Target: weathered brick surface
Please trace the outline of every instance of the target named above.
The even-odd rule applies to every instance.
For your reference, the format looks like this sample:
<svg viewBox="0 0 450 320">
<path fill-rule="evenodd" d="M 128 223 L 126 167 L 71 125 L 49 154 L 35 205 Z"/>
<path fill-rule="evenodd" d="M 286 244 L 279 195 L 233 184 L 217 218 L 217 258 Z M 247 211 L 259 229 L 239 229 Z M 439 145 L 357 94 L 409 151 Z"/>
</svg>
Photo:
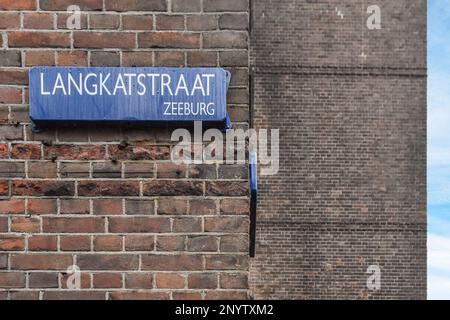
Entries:
<svg viewBox="0 0 450 320">
<path fill-rule="evenodd" d="M 274 1 L 253 1 L 253 30 L 251 60 L 254 67 L 254 124 L 256 128 L 280 129 L 280 172 L 275 176 L 260 176 L 256 258 L 251 261 L 250 286 L 253 297 L 260 299 L 426 299 L 426 30 L 426 1 L 378 1 L 382 17 L 382 30 L 366 29 L 367 7 L 373 2 L 297 1 L 295 7 L 290 0 Z M 368 268 L 372 264 L 381 268 L 381 287 L 378 292 L 367 289 Z M 344 14 L 342 18 L 336 12 L 336 8 Z"/>
<path fill-rule="evenodd" d="M 246 166 L 194 165 L 175 165 L 170 160 L 172 128 L 148 126 L 94 126 L 49 128 L 41 132 L 33 132 L 28 114 L 29 105 L 28 71 L 33 66 L 90 67 L 122 66 L 127 67 L 224 67 L 232 73 L 229 101 L 230 115 L 237 126 L 249 126 L 249 37 L 248 32 L 249 0 L 19 0 L 0 0 L 0 299 L 76 299 L 201 299 L 248 297 L 248 262 L 242 258 L 248 252 L 248 194 Z M 76 264 L 82 271 L 81 291 L 67 289 L 67 267 Z M 70 15 L 66 10 L 71 4 L 81 7 L 81 30 L 70 30 L 66 22 Z M 229 256 L 237 253 L 239 257 L 234 260 Z"/>
</svg>

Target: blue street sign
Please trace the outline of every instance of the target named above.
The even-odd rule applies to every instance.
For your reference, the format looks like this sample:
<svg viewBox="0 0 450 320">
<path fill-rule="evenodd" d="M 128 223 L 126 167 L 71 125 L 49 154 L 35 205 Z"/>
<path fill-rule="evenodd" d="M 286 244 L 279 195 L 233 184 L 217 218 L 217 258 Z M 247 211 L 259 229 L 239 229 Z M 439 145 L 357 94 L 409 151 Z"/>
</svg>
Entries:
<svg viewBox="0 0 450 320">
<path fill-rule="evenodd" d="M 230 73 L 220 68 L 84 68 L 58 67 L 35 67 L 30 70 L 30 116 L 35 126 L 43 126 L 49 124 L 104 122 L 129 122 L 160 123 L 175 122 L 180 124 L 196 121 L 202 121 L 209 125 L 225 129 L 231 126 L 226 110 L 227 100 L 227 92 L 230 79 Z"/>
</svg>

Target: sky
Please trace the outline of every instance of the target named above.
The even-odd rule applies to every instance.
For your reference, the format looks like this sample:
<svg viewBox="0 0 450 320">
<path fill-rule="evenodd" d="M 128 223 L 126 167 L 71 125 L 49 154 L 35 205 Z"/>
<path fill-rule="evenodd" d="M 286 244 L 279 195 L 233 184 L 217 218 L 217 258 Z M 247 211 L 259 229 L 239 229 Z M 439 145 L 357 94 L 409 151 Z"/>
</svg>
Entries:
<svg viewBox="0 0 450 320">
<path fill-rule="evenodd" d="M 428 166 L 428 294 L 428 299 L 443 299 L 450 300 L 450 0 L 429 0 L 428 13 Z"/>
</svg>

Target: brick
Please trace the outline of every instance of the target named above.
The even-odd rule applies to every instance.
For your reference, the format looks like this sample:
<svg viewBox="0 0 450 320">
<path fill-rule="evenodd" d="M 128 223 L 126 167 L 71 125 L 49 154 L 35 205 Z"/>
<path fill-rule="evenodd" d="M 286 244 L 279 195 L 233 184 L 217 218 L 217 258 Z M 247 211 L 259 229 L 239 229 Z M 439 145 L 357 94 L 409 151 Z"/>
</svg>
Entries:
<svg viewBox="0 0 450 320">
<path fill-rule="evenodd" d="M 15 272 L 0 272 L 0 288 L 24 288 L 25 286 L 25 273 Z"/>
<path fill-rule="evenodd" d="M 205 300 L 246 300 L 249 298 L 247 292 L 245 291 L 226 291 L 220 290 L 222 291 L 209 291 L 206 293 Z"/>
<path fill-rule="evenodd" d="M 212 181 L 206 183 L 206 195 L 215 196 L 247 196 L 249 193 L 249 187 L 247 182 L 222 181 Z"/>
<path fill-rule="evenodd" d="M 122 18 L 122 26 L 124 30 L 152 30 L 153 28 L 153 16 L 151 15 L 123 15 Z"/>
<path fill-rule="evenodd" d="M 68 300 L 72 300 L 76 301 L 81 300 L 91 300 L 96 301 L 101 300 L 105 300 L 105 292 L 99 291 L 45 291 L 43 295 L 43 300 L 52 300 L 57 301 L 61 300 L 63 301 Z"/>
<path fill-rule="evenodd" d="M 187 65 L 190 67 L 216 67 L 217 65 L 217 52 L 191 51 L 187 53 Z"/>
<path fill-rule="evenodd" d="M 90 29 L 118 29 L 120 24 L 120 17 L 119 15 L 107 14 L 92 14 L 89 18 L 89 25 Z"/>
<path fill-rule="evenodd" d="M 248 252 L 249 248 L 249 238 L 247 234 L 243 235 L 226 235 L 221 237 L 220 244 L 220 251 L 223 252 Z"/>
<path fill-rule="evenodd" d="M 34 273 L 30 273 L 29 278 L 29 287 L 32 288 L 58 288 L 59 285 L 58 280 L 58 273 L 32 272 Z"/>
<path fill-rule="evenodd" d="M 3 10 L 35 10 L 37 9 L 35 0 L 23 0 L 19 1 L 9 0 L 4 0 L 0 1 L 0 9 Z"/>
<path fill-rule="evenodd" d="M 208 32 L 204 33 L 203 38 L 203 42 L 204 48 L 212 48 L 243 49 L 247 49 L 248 45 L 248 36 L 246 32 L 230 31 L 220 31 L 218 32 Z"/>
<path fill-rule="evenodd" d="M 1 12 L 0 15 L 0 29 L 19 29 L 20 27 L 20 14 L 15 12 Z"/>
<path fill-rule="evenodd" d="M 44 147 L 44 158 L 51 160 L 55 158 L 59 160 L 100 160 L 105 158 L 105 147 L 96 145 L 53 145 Z"/>
<path fill-rule="evenodd" d="M 91 52 L 90 63 L 91 61 L 91 66 L 96 67 L 116 67 L 120 66 L 120 56 L 119 52 L 111 52 L 97 51 L 95 52 Z"/>
<path fill-rule="evenodd" d="M 249 21 L 248 20 L 248 15 L 246 14 L 225 14 L 220 16 L 219 21 L 219 25 L 220 29 L 237 30 L 247 30 L 248 28 Z"/>
<path fill-rule="evenodd" d="M 73 14 L 74 13 L 57 13 L 57 23 L 57 29 L 66 30 L 71 30 L 75 27 L 73 25 L 73 21 L 71 18 Z M 81 12 L 80 17 L 80 22 L 79 29 L 75 29 L 78 30 L 87 30 L 88 28 L 88 15 Z"/>
<path fill-rule="evenodd" d="M 89 273 L 82 272 L 80 275 L 80 289 L 87 289 L 91 288 L 91 278 Z M 72 280 L 69 280 L 69 277 L 74 274 L 64 273 L 62 273 L 61 282 L 61 287 L 64 289 L 68 289 L 68 284 L 73 284 Z"/>
<path fill-rule="evenodd" d="M 90 204 L 89 200 L 81 199 L 61 199 L 60 202 L 60 213 L 63 214 L 89 214 L 90 212 Z"/>
<path fill-rule="evenodd" d="M 129 146 L 125 148 L 120 147 L 115 145 L 109 145 L 108 148 L 109 154 L 113 157 L 118 160 L 170 160 L 170 152 L 169 147 L 163 146 Z"/>
<path fill-rule="evenodd" d="M 120 271 L 133 270 L 137 270 L 139 266 L 139 255 L 121 254 L 82 254 L 78 256 L 78 266 L 83 270 L 116 270 Z"/>
<path fill-rule="evenodd" d="M 24 250 L 25 246 L 25 242 L 24 238 L 20 236 L 4 235 L 0 235 L 0 250 L 3 251 L 19 251 Z"/>
<path fill-rule="evenodd" d="M 27 301 L 35 300 L 39 300 L 39 292 L 35 291 L 36 292 L 28 291 L 16 291 L 14 292 L 10 292 L 10 300 L 18 300 L 22 301 L 29 300 Z"/>
<path fill-rule="evenodd" d="M 196 232 L 201 232 L 202 230 L 202 220 L 199 218 L 185 217 L 181 217 L 183 218 L 174 218 L 173 221 L 173 232 L 185 233 Z"/>
<path fill-rule="evenodd" d="M 34 159 L 40 159 L 41 157 L 41 146 L 38 144 L 13 144 L 11 150 L 11 158 L 16 159 L 23 159 L 27 160 Z"/>
<path fill-rule="evenodd" d="M 12 106 L 10 107 L 9 122 L 17 125 L 21 123 L 27 123 L 31 122 L 29 115 L 29 110 L 28 106 L 22 106 L 18 105 L 20 106 Z M 8 122 L 7 117 L 8 116 L 7 111 L 9 111 L 5 108 L 5 109 L 1 110 L 2 121 L 5 123 Z"/>
<path fill-rule="evenodd" d="M 182 274 L 174 273 L 157 273 L 156 276 L 156 287 L 160 289 L 183 289 L 185 286 L 185 282 L 186 282 L 185 278 Z"/>
<path fill-rule="evenodd" d="M 122 274 L 116 273 L 97 273 L 93 275 L 93 287 L 96 288 L 122 288 Z"/>
<path fill-rule="evenodd" d="M 151 215 L 155 214 L 155 213 L 154 209 L 155 205 L 153 200 L 126 200 L 125 207 L 125 214 L 130 215 Z"/>
<path fill-rule="evenodd" d="M 0 200 L 0 214 L 23 214 L 25 211 L 25 201 L 22 199 L 11 199 L 9 200 Z"/>
<path fill-rule="evenodd" d="M 156 245 L 157 250 L 160 251 L 184 251 L 185 249 L 185 237 L 183 236 L 157 236 Z"/>
<path fill-rule="evenodd" d="M 155 171 L 153 163 L 137 162 L 126 162 L 124 165 L 125 178 L 152 178 L 154 175 L 154 171 Z"/>
<path fill-rule="evenodd" d="M 94 199 L 93 202 L 93 213 L 96 215 L 121 215 L 123 212 L 122 204 L 122 200 L 120 199 Z"/>
<path fill-rule="evenodd" d="M 249 225 L 248 223 L 249 221 L 247 217 L 237 216 L 229 217 L 225 217 L 209 217 L 205 218 L 205 232 L 218 232 L 241 233 L 247 233 Z"/>
<path fill-rule="evenodd" d="M 0 50 L 0 66 L 5 67 L 20 67 L 21 65 L 21 56 L 20 51 L 16 51 L 14 50 L 12 51 L 8 50 Z M 0 14 L 0 22 L 2 18 Z"/>
<path fill-rule="evenodd" d="M 57 176 L 57 168 L 56 163 L 39 161 L 40 162 L 29 162 L 28 165 L 28 177 L 31 178 L 56 178 Z"/>
<path fill-rule="evenodd" d="M 217 30 L 218 26 L 218 20 L 217 16 L 213 15 L 191 15 L 187 16 L 186 21 L 187 30 L 192 31 L 208 31 Z"/>
<path fill-rule="evenodd" d="M 160 215 L 182 215 L 187 213 L 187 201 L 185 200 L 178 200 L 169 198 L 167 199 L 162 198 L 158 200 L 157 205 L 157 214 Z"/>
<path fill-rule="evenodd" d="M 13 217 L 11 220 L 11 231 L 13 232 L 34 233 L 39 233 L 40 231 L 40 219 L 35 217 Z"/>
<path fill-rule="evenodd" d="M 93 164 L 93 177 L 96 178 L 120 178 L 121 176 L 121 163 L 119 162 L 97 162 Z"/>
<path fill-rule="evenodd" d="M 164 52 L 156 52 L 155 55 L 155 66 L 165 66 L 180 67 L 184 66 L 185 62 L 185 56 L 184 52 L 172 51 L 166 51 Z"/>
<path fill-rule="evenodd" d="M 248 91 L 247 89 L 237 88 L 233 88 L 228 91 L 228 93 L 227 98 L 229 103 L 232 104 L 248 104 L 249 100 Z"/>
<path fill-rule="evenodd" d="M 122 136 L 120 128 L 119 129 L 115 127 L 92 127 L 89 131 L 89 135 L 91 143 L 92 142 L 115 142 L 119 140 L 123 140 L 123 136 Z"/>
<path fill-rule="evenodd" d="M 227 68 L 227 70 L 231 72 L 231 77 L 230 86 L 248 86 L 249 82 L 249 73 L 247 68 L 233 68 Z"/>
<path fill-rule="evenodd" d="M 55 53 L 51 51 L 27 51 L 26 54 L 25 58 L 26 64 L 27 67 L 38 66 L 54 66 L 55 64 Z"/>
<path fill-rule="evenodd" d="M 168 271 L 194 271 L 203 269 L 203 264 L 201 255 L 187 255 L 183 254 L 165 255 L 142 255 L 142 270 Z"/>
<path fill-rule="evenodd" d="M 110 293 L 110 299 L 113 300 L 169 300 L 171 295 L 167 292 L 144 292 L 138 291 L 140 292 L 126 291 L 116 291 Z"/>
<path fill-rule="evenodd" d="M 232 11 L 247 11 L 248 9 L 248 0 L 229 0 L 225 1 L 219 0 L 205 0 L 204 3 L 204 11 L 207 12 L 211 12 Z"/>
<path fill-rule="evenodd" d="M 206 269 L 209 270 L 248 270 L 248 256 L 226 255 L 207 255 L 206 258 Z"/>
<path fill-rule="evenodd" d="M 55 236 L 41 235 L 34 235 L 28 238 L 28 250 L 31 251 L 56 251 L 58 246 L 57 241 L 57 237 Z"/>
<path fill-rule="evenodd" d="M 224 199 L 220 201 L 220 213 L 223 215 L 248 215 L 250 210 L 249 205 L 249 201 L 245 199 Z"/>
<path fill-rule="evenodd" d="M 186 165 L 179 165 L 169 162 L 165 163 L 158 163 L 157 166 L 157 178 L 185 178 L 186 176 Z"/>
<path fill-rule="evenodd" d="M 3 196 L 8 196 L 9 194 L 9 185 L 8 181 L 0 181 L 0 195 Z"/>
<path fill-rule="evenodd" d="M 195 179 L 215 179 L 217 178 L 216 167 L 215 165 L 190 165 L 189 168 L 189 177 Z"/>
<path fill-rule="evenodd" d="M 28 84 L 28 72 L 27 70 L 12 68 L 0 68 L 0 84 L 7 85 L 24 85 Z"/>
<path fill-rule="evenodd" d="M 203 195 L 203 184 L 200 182 L 183 181 L 171 180 L 158 180 L 154 181 L 144 182 L 143 192 L 145 196 L 187 196 L 191 195 L 194 196 L 198 196 Z"/>
<path fill-rule="evenodd" d="M 25 213 L 25 201 L 22 199 L 12 199 L 10 200 L 0 200 L 0 214 L 18 214 Z"/>
<path fill-rule="evenodd" d="M 249 59 L 248 52 L 243 50 L 235 50 L 231 51 L 224 51 L 219 53 L 219 61 L 221 66 L 226 67 L 244 67 L 248 66 L 249 62 Z"/>
<path fill-rule="evenodd" d="M 146 67 L 153 66 L 153 53 L 151 52 L 123 52 L 122 55 L 122 66 L 127 67 Z"/>
<path fill-rule="evenodd" d="M 96 236 L 94 239 L 94 250 L 97 251 L 121 251 L 122 249 L 122 237 L 120 236 L 114 236 L 105 235 L 101 236 Z"/>
<path fill-rule="evenodd" d="M 0 217 L 0 232 L 8 232 L 8 217 Z"/>
<path fill-rule="evenodd" d="M 248 169 L 247 165 L 221 165 L 218 170 L 219 174 L 219 179 L 232 179 L 239 180 L 237 179 L 247 180 L 248 178 Z"/>
<path fill-rule="evenodd" d="M 85 178 L 89 177 L 90 171 L 90 166 L 88 162 L 62 162 L 60 165 L 60 174 L 62 178 Z"/>
<path fill-rule="evenodd" d="M 69 33 L 57 32 L 43 32 L 19 31 L 15 31 L 8 34 L 9 47 L 16 47 L 20 48 L 24 47 L 33 48 L 42 48 L 46 47 L 51 48 L 70 48 L 70 37 Z"/>
<path fill-rule="evenodd" d="M 139 182 L 131 181 L 80 181 L 78 185 L 78 195 L 90 197 L 95 196 L 111 197 L 118 196 L 139 196 Z"/>
<path fill-rule="evenodd" d="M 104 233 L 104 219 L 95 217 L 74 217 L 68 218 L 57 217 L 53 218 L 43 218 L 42 226 L 45 233 Z"/>
<path fill-rule="evenodd" d="M 26 29 L 53 29 L 54 27 L 54 18 L 52 14 L 46 13 L 25 13 L 23 16 L 23 27 Z"/>
<path fill-rule="evenodd" d="M 66 11 L 68 7 L 75 4 L 80 7 L 81 11 L 88 11 L 103 10 L 103 0 L 77 0 L 75 3 L 71 0 L 40 0 L 39 2 L 41 10 L 52 11 Z"/>
<path fill-rule="evenodd" d="M 22 180 L 20 181 L 12 181 L 12 194 L 19 196 L 74 196 L 74 182 L 56 181 L 48 181 Z"/>
<path fill-rule="evenodd" d="M 0 103 L 11 104 L 20 104 L 22 101 L 22 90 L 18 88 L 15 88 L 3 87 L 1 88 L 0 89 Z M 21 128 L 19 127 L 12 127 L 10 128 L 15 128 L 15 131 L 22 134 Z M 1 135 L 5 134 L 2 128 L 5 126 L 1 126 L 3 127 L 0 127 L 0 137 L 2 137 Z M 22 137 L 21 135 L 19 139 L 23 138 Z M 6 139 L 2 139 L 0 140 L 4 140 Z"/>
<path fill-rule="evenodd" d="M 189 236 L 188 239 L 187 243 L 187 247 L 188 251 L 193 252 L 214 252 L 218 251 L 218 238 L 213 236 Z"/>
<path fill-rule="evenodd" d="M 4 253 L 3 253 L 1 254 L 0 255 L 0 269 L 7 269 L 8 265 L 8 255 Z"/>
<path fill-rule="evenodd" d="M 0 159 L 5 159 L 9 158 L 9 149 L 8 144 L 4 143 L 0 143 Z"/>
<path fill-rule="evenodd" d="M 58 130 L 58 138 L 59 142 L 63 141 L 64 142 L 88 142 L 88 131 L 86 130 L 74 130 L 73 128 L 69 127 L 60 127 L 56 130 Z"/>
<path fill-rule="evenodd" d="M 178 48 L 191 49 L 200 48 L 200 35 L 196 33 L 176 32 L 146 32 L 138 35 L 138 42 L 139 48 Z"/>
<path fill-rule="evenodd" d="M 172 3 L 172 11 L 177 12 L 200 12 L 201 10 L 201 0 L 173 0 Z"/>
<path fill-rule="evenodd" d="M 142 235 L 126 235 L 125 238 L 125 250 L 128 251 L 153 251 L 155 244 L 154 236 Z"/>
<path fill-rule="evenodd" d="M 56 200 L 54 199 L 28 199 L 28 207 L 27 209 L 29 214 L 56 214 L 57 210 L 56 205 Z"/>
<path fill-rule="evenodd" d="M 177 291 L 172 293 L 173 297 L 173 300 L 201 300 L 202 298 L 202 296 L 200 292 L 194 292 L 190 291 L 186 292 L 181 292 Z"/>
<path fill-rule="evenodd" d="M 59 51 L 61 52 L 57 52 L 57 56 L 58 66 L 72 66 L 76 67 L 80 66 L 87 66 L 88 64 L 87 52 L 83 51 Z"/>
<path fill-rule="evenodd" d="M 60 239 L 60 247 L 61 251 L 90 251 L 91 247 L 91 241 L 89 236 L 79 235 L 75 235 L 77 236 L 61 236 Z"/>
<path fill-rule="evenodd" d="M 221 273 L 220 276 L 220 288 L 227 289 L 244 289 L 248 288 L 248 275 L 243 273 Z"/>
<path fill-rule="evenodd" d="M 170 232 L 170 221 L 168 218 L 150 217 L 111 217 L 109 220 L 109 228 L 110 232 L 115 233 L 153 233 Z"/>
<path fill-rule="evenodd" d="M 113 48 L 132 49 L 136 47 L 135 34 L 131 33 L 119 32 L 74 32 L 74 48 L 92 48 L 96 49 Z"/>
<path fill-rule="evenodd" d="M 218 287 L 218 278 L 217 274 L 213 273 L 203 273 L 199 274 L 189 274 L 188 279 L 188 287 L 191 289 L 214 289 Z"/>
<path fill-rule="evenodd" d="M 148 273 L 149 274 L 143 273 L 129 273 L 125 275 L 125 287 L 129 289 L 149 289 L 153 288 L 153 275 Z"/>
<path fill-rule="evenodd" d="M 72 256 L 67 254 L 58 254 L 34 253 L 30 254 L 26 253 L 27 254 L 12 254 L 10 258 L 11 264 L 11 269 L 22 270 L 68 270 L 66 269 L 73 264 Z"/>
<path fill-rule="evenodd" d="M 214 200 L 204 199 L 200 199 L 202 200 L 190 200 L 189 203 L 189 214 L 192 215 L 216 215 L 217 213 L 217 209 L 216 204 Z"/>
<path fill-rule="evenodd" d="M 110 0 L 105 3 L 106 7 L 106 10 L 123 12 L 126 11 L 167 11 L 167 4 L 165 0 Z"/>
<path fill-rule="evenodd" d="M 156 18 L 156 29 L 159 30 L 184 30 L 184 16 L 182 15 L 157 15 Z"/>
<path fill-rule="evenodd" d="M 20 162 L 2 162 L 4 161 L 0 162 L 0 177 L 11 177 L 16 178 L 25 177 L 25 168 L 24 163 Z"/>
</svg>

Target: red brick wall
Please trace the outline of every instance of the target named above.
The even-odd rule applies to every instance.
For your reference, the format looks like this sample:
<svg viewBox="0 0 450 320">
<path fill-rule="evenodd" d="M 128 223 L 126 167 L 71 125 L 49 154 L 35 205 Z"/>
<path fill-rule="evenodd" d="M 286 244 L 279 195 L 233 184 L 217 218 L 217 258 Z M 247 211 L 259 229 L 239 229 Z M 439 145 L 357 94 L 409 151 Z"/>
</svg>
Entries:
<svg viewBox="0 0 450 320">
<path fill-rule="evenodd" d="M 228 100 L 230 116 L 237 126 L 246 127 L 249 118 L 248 91 L 248 0 L 0 0 L 0 295 L 0 299 L 65 299 L 70 298 L 119 299 L 246 298 L 248 273 L 248 191 L 247 171 L 245 166 L 200 165 L 176 166 L 170 162 L 170 128 L 134 127 L 89 127 L 48 129 L 40 133 L 32 133 L 28 116 L 28 68 L 35 66 L 223 66 L 233 73 Z M 66 269 L 74 263 L 82 270 L 81 291 L 66 290 Z M 82 8 L 81 30 L 67 30 L 67 6 L 76 4 Z"/>
</svg>

